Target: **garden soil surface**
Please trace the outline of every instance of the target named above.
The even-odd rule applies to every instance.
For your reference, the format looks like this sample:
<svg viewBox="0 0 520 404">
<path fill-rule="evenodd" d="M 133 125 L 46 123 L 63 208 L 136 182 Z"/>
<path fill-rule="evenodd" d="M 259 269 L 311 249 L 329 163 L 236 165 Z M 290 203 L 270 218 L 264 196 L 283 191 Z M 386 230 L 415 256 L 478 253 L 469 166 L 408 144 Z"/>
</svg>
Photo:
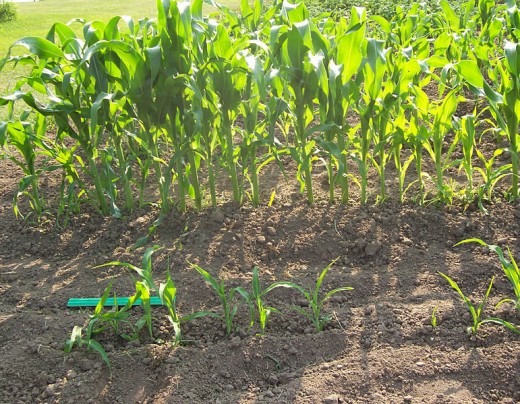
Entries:
<svg viewBox="0 0 520 404">
<path fill-rule="evenodd" d="M 453 246 L 459 241 L 473 236 L 509 248 L 519 257 L 520 207 L 498 199 L 487 206 L 488 215 L 473 206 L 419 206 L 410 201 L 400 204 L 391 196 L 385 203 L 360 206 L 354 202 L 347 206 L 326 203 L 326 190 L 311 207 L 295 188 L 273 175 L 276 187 L 263 190 L 267 201 L 273 188 L 277 192 L 272 206 L 253 207 L 221 203 L 220 208 L 182 214 L 172 212 L 159 227 L 149 244 L 133 250 L 135 241 L 146 234 L 158 214 L 151 206 L 119 219 L 101 217 L 86 207 L 63 229 L 56 226 L 53 216 L 44 217 L 37 223 L 14 218 L 12 202 L 21 173 L 9 160 L 0 160 L 0 196 L 0 403 L 395 403 L 457 403 L 520 402 L 520 337 L 504 327 L 484 323 L 475 337 L 465 331 L 471 320 L 466 307 L 438 272 L 447 273 L 475 302 L 481 301 L 493 276 L 495 280 L 484 316 L 498 316 L 519 325 L 520 317 L 508 303 L 495 310 L 494 305 L 513 293 L 495 255 L 474 244 Z M 250 329 L 248 310 L 242 303 L 235 318 L 236 330 L 228 337 L 220 319 L 206 316 L 183 324 L 183 344 L 173 347 L 173 332 L 163 307 L 154 308 L 153 337 L 143 328 L 139 340 L 129 341 L 109 331 L 95 337 L 104 345 L 112 367 L 112 375 L 98 354 L 78 348 L 64 355 L 63 346 L 75 325 L 84 326 L 93 310 L 66 308 L 69 297 L 99 297 L 111 280 L 117 296 L 129 296 L 135 291 L 130 272 L 122 267 L 94 267 L 115 260 L 139 265 L 145 249 L 153 244 L 162 247 L 153 254 L 154 278 L 164 283 L 168 267 L 178 289 L 177 303 L 182 315 L 201 310 L 220 312 L 219 299 L 188 262 L 196 263 L 231 286 L 250 288 L 253 266 L 258 266 L 263 287 L 277 281 L 290 281 L 311 289 L 322 269 L 336 259 L 323 284 L 322 293 L 346 285 L 354 289 L 334 295 L 323 309 L 332 319 L 323 332 L 316 332 L 309 320 L 290 307 L 307 308 L 301 294 L 291 289 L 276 289 L 264 296 L 267 303 L 281 311 L 270 316 L 264 336 L 256 324 Z M 141 307 L 135 307 L 130 320 L 135 323 L 142 314 Z M 57 185 L 51 181 L 43 185 L 51 195 Z M 317 172 L 316 185 L 323 183 L 325 173 Z M 432 327 L 432 312 L 436 309 L 437 327 Z"/>
</svg>

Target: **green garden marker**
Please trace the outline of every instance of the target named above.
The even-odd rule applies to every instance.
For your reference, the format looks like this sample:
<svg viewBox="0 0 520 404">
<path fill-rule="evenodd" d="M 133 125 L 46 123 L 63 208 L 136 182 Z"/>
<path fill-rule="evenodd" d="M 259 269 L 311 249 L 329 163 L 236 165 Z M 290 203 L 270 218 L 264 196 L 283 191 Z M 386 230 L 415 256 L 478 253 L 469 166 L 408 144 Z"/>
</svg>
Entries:
<svg viewBox="0 0 520 404">
<path fill-rule="evenodd" d="M 98 304 L 101 299 L 99 298 L 70 298 L 67 303 L 67 307 L 94 307 Z M 155 306 L 162 305 L 161 301 L 159 297 L 150 297 L 150 304 Z M 127 304 L 129 297 L 118 297 L 117 302 L 118 306 L 123 306 Z M 113 306 L 115 302 L 113 298 L 107 298 L 104 307 Z M 141 305 L 141 299 L 137 299 L 133 304 L 133 306 Z"/>
</svg>

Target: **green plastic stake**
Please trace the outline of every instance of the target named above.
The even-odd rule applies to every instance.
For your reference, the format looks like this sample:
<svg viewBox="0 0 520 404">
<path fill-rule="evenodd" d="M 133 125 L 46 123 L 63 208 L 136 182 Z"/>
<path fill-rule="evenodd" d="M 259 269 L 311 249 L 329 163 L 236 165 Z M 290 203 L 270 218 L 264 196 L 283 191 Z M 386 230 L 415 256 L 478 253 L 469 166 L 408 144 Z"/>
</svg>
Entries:
<svg viewBox="0 0 520 404">
<path fill-rule="evenodd" d="M 67 303 L 67 307 L 95 307 L 99 302 L 101 298 L 70 298 Z M 162 305 L 162 303 L 159 297 L 150 297 L 150 304 L 155 306 Z M 123 306 L 127 304 L 129 297 L 118 297 L 117 302 L 118 306 Z M 104 307 L 110 306 L 114 306 L 114 298 L 109 298 L 105 301 Z M 134 303 L 133 306 L 141 305 L 141 299 L 137 299 Z"/>
</svg>

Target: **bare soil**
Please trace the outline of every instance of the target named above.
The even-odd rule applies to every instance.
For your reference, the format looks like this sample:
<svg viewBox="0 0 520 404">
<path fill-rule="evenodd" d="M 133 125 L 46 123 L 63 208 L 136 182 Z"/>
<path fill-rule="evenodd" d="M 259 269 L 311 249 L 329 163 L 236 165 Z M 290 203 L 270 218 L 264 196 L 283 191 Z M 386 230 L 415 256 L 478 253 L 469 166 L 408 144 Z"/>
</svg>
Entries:
<svg viewBox="0 0 520 404">
<path fill-rule="evenodd" d="M 198 213 L 170 214 L 150 243 L 163 247 L 154 254 L 154 274 L 158 281 L 164 280 L 168 266 L 179 290 L 178 305 L 184 315 L 197 310 L 219 310 L 218 299 L 186 261 L 196 263 L 232 286 L 250 287 L 252 267 L 258 265 L 264 286 L 278 280 L 289 280 L 311 289 L 321 269 L 338 257 L 324 282 L 323 291 L 350 285 L 354 290 L 335 295 L 325 309 L 333 318 L 324 332 L 316 333 L 309 321 L 289 307 L 306 305 L 295 291 L 280 288 L 265 296 L 269 304 L 283 311 L 270 317 L 265 336 L 258 336 L 258 327 L 248 328 L 248 314 L 243 307 L 237 314 L 237 329 L 229 338 L 218 319 L 206 317 L 184 324 L 184 345 L 172 347 L 173 334 L 164 309 L 156 307 L 152 340 L 144 331 L 140 341 L 128 342 L 112 334 L 100 336 L 112 364 L 112 377 L 98 354 L 77 350 L 64 356 L 63 345 L 74 325 L 84 325 L 91 310 L 66 308 L 70 297 L 99 297 L 111 279 L 118 297 L 133 293 L 133 281 L 125 268 L 93 266 L 115 260 L 139 264 L 145 248 L 131 249 L 135 241 L 146 233 L 158 214 L 151 207 L 121 219 L 103 218 L 85 208 L 66 229 L 57 228 L 52 221 L 30 224 L 14 217 L 11 203 L 20 173 L 10 161 L 0 160 L 0 402 L 5 403 L 395 403 L 407 402 L 454 403 L 520 402 L 520 338 L 503 327 L 484 324 L 475 338 L 465 333 L 470 321 L 467 309 L 437 271 L 450 275 L 476 302 L 481 300 L 493 275 L 496 280 L 486 312 L 520 325 L 519 314 L 507 303 L 496 312 L 493 305 L 513 292 L 495 256 L 475 245 L 453 247 L 461 239 L 475 237 L 510 248 L 518 257 L 520 208 L 497 199 L 486 215 L 474 207 L 421 206 L 396 203 L 392 197 L 382 205 L 330 205 L 323 197 L 312 207 L 287 183 L 279 181 L 274 205 L 256 208 L 227 204 Z M 438 325 L 432 328 L 431 316 L 435 307 Z M 132 311 L 137 320 L 141 312 L 139 306 Z"/>
</svg>

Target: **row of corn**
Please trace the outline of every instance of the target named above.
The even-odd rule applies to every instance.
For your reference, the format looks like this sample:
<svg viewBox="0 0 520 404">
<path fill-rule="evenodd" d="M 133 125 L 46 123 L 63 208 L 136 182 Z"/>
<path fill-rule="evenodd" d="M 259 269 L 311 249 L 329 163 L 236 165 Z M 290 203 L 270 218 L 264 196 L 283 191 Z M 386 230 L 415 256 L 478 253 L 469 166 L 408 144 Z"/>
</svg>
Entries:
<svg viewBox="0 0 520 404">
<path fill-rule="evenodd" d="M 314 203 L 316 172 L 327 172 L 329 201 L 348 204 L 353 198 L 365 205 L 371 196 L 382 202 L 390 195 L 423 203 L 428 201 L 478 203 L 482 206 L 500 190 L 511 200 L 518 199 L 520 92 L 520 13 L 514 1 L 471 0 L 457 13 L 446 0 L 440 1 L 440 11 L 430 13 L 419 3 L 405 14 L 398 6 L 393 19 L 367 15 L 363 8 L 354 8 L 349 18 L 310 17 L 304 4 L 277 0 L 267 7 L 259 0 L 251 4 L 243 0 L 238 12 L 212 2 L 218 11 L 205 17 L 201 2 L 157 1 L 157 18 L 138 20 L 118 16 L 105 23 L 95 21 L 83 24 L 82 36 L 68 24 L 54 23 L 46 37 L 26 37 L 16 42 L 12 49 L 27 49 L 26 54 L 14 53 L 0 61 L 1 70 L 24 64 L 30 70 L 0 102 L 6 119 L 0 122 L 0 143 L 4 154 L 19 165 L 24 174 L 14 199 L 15 213 L 21 213 L 19 202 L 22 197 L 36 214 L 52 211 L 62 224 L 86 202 L 104 215 L 119 216 L 145 204 L 158 204 L 164 216 L 173 206 L 183 211 L 191 206 L 198 209 L 221 202 L 224 190 L 231 190 L 234 202 L 260 204 L 266 192 L 261 180 L 267 166 L 274 165 L 305 194 L 309 203 Z M 41 181 L 51 172 L 59 174 L 60 182 L 54 195 L 42 194 Z M 20 115 L 16 113 L 22 103 L 28 110 Z M 456 182 L 452 173 L 458 169 L 460 174 Z"/>
</svg>

